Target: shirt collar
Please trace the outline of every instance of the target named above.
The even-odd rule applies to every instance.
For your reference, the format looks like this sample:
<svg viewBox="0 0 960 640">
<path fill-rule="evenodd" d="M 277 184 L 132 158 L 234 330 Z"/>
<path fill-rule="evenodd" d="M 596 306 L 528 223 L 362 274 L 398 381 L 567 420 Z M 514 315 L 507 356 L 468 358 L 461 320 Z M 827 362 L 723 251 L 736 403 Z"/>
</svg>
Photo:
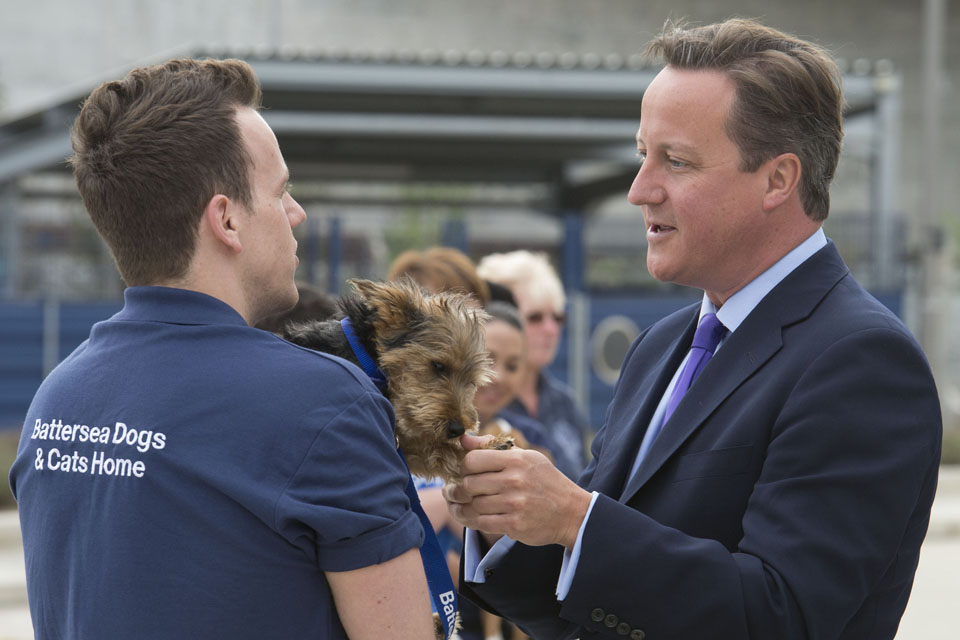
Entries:
<svg viewBox="0 0 960 640">
<path fill-rule="evenodd" d="M 784 256 L 777 262 L 729 298 L 718 311 L 705 293 L 701 304 L 700 319 L 707 313 L 716 313 L 717 317 L 730 332 L 734 332 L 765 296 L 795 269 L 827 244 L 827 240 L 822 228 L 818 228 L 811 236 Z"/>
<path fill-rule="evenodd" d="M 246 322 L 238 312 L 226 303 L 212 296 L 199 292 L 169 287 L 153 286 L 134 286 L 124 290 L 124 307 L 113 319 L 123 321 L 148 321 L 190 325 L 203 325 L 214 324 L 247 326 Z"/>
</svg>

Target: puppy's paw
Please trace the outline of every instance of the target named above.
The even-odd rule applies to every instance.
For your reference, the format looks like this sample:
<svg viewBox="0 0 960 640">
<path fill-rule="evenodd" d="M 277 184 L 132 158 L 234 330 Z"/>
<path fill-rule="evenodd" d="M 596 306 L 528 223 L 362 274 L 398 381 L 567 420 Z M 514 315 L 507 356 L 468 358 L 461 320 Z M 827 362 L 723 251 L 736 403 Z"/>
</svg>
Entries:
<svg viewBox="0 0 960 640">
<path fill-rule="evenodd" d="M 442 622 L 440 617 L 438 613 L 434 612 L 433 614 L 433 618 L 435 634 L 435 640 L 446 640 L 446 638 Z"/>
<path fill-rule="evenodd" d="M 517 444 L 513 436 L 504 433 L 493 434 L 493 439 L 482 448 L 486 449 L 505 450 L 515 448 Z"/>
<path fill-rule="evenodd" d="M 447 640 L 441 619 L 438 613 L 434 612 L 433 614 L 433 618 L 435 634 L 435 640 Z M 454 632 L 452 637 L 460 637 L 455 632 L 461 629 L 461 620 L 459 612 L 457 612 L 453 630 Z"/>
</svg>

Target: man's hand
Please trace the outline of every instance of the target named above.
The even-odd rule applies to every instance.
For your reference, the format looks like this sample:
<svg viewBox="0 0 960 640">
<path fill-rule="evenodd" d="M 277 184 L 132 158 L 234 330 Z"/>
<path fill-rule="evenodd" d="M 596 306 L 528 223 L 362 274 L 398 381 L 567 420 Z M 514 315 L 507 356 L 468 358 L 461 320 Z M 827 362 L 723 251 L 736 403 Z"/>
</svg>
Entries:
<svg viewBox="0 0 960 640">
<path fill-rule="evenodd" d="M 572 549 L 592 496 L 567 478 L 541 453 L 524 449 L 494 450 L 480 449 L 490 437 L 465 434 L 460 440 L 467 453 L 462 464 L 463 479 L 461 484 L 446 484 L 443 492 L 452 516 L 466 527 L 488 533 L 506 534 L 515 540 L 534 546 L 557 543 Z"/>
</svg>

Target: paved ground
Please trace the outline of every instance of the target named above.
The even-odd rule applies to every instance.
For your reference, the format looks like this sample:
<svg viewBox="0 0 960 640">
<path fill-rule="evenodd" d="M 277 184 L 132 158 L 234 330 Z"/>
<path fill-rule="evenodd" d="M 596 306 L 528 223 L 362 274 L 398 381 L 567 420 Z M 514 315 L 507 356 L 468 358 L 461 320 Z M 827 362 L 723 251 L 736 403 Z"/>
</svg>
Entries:
<svg viewBox="0 0 960 640">
<path fill-rule="evenodd" d="M 899 629 L 897 640 L 955 640 L 958 636 L 958 618 L 957 605 L 960 592 L 960 466 L 942 467 L 937 495 L 931 516 L 931 522 L 927 537 L 924 543 L 912 594 Z"/>
<path fill-rule="evenodd" d="M 911 599 L 903 618 L 897 640 L 955 640 L 958 636 L 957 598 L 960 593 L 960 467 L 944 467 L 941 473 L 940 484 L 931 519 L 930 529 L 922 551 L 919 567 Z M 0 640 L 31 640 L 33 636 L 26 601 L 24 568 L 17 516 L 15 511 L 0 511 Z"/>
</svg>

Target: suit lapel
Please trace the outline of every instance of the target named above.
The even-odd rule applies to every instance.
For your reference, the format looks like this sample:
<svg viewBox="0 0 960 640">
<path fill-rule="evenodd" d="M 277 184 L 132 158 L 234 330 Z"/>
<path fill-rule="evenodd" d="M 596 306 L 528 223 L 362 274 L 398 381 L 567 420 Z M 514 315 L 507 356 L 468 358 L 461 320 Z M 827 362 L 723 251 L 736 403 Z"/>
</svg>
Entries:
<svg viewBox="0 0 960 640">
<path fill-rule="evenodd" d="M 764 335 L 747 339 L 739 330 L 731 335 L 720 350 L 698 377 L 667 423 L 663 427 L 637 472 L 627 485 L 621 497 L 621 502 L 627 502 L 643 485 L 703 423 L 723 401 L 729 397 L 738 387 L 777 352 L 782 345 L 779 327 L 768 329 Z"/>
<path fill-rule="evenodd" d="M 634 477 L 630 479 L 620 498 L 620 502 L 627 502 L 706 420 L 729 397 L 751 376 L 781 349 L 783 328 L 808 317 L 827 293 L 849 271 L 831 242 L 790 274 L 765 297 L 724 344 L 694 383 L 658 436 Z M 678 345 L 682 358 L 692 339 L 685 331 L 683 340 Z M 659 402 L 665 383 L 654 399 Z M 679 365 L 679 361 L 668 373 L 671 377 Z M 653 408 L 644 417 L 649 422 Z M 635 456 L 636 447 L 631 450 Z"/>
<path fill-rule="evenodd" d="M 640 443 L 666 387 L 689 347 L 695 330 L 699 304 L 695 308 L 685 330 L 660 350 L 661 356 L 652 368 L 642 361 L 646 359 L 643 353 L 635 354 L 645 369 L 651 373 L 637 384 L 630 381 L 628 372 L 617 392 L 617 396 L 629 394 L 622 404 L 633 409 L 614 424 L 606 425 L 607 437 L 603 445 L 602 464 L 598 466 L 588 488 L 612 496 L 618 495 L 634 462 Z M 628 388 L 624 386 L 624 382 L 635 385 Z"/>
</svg>

